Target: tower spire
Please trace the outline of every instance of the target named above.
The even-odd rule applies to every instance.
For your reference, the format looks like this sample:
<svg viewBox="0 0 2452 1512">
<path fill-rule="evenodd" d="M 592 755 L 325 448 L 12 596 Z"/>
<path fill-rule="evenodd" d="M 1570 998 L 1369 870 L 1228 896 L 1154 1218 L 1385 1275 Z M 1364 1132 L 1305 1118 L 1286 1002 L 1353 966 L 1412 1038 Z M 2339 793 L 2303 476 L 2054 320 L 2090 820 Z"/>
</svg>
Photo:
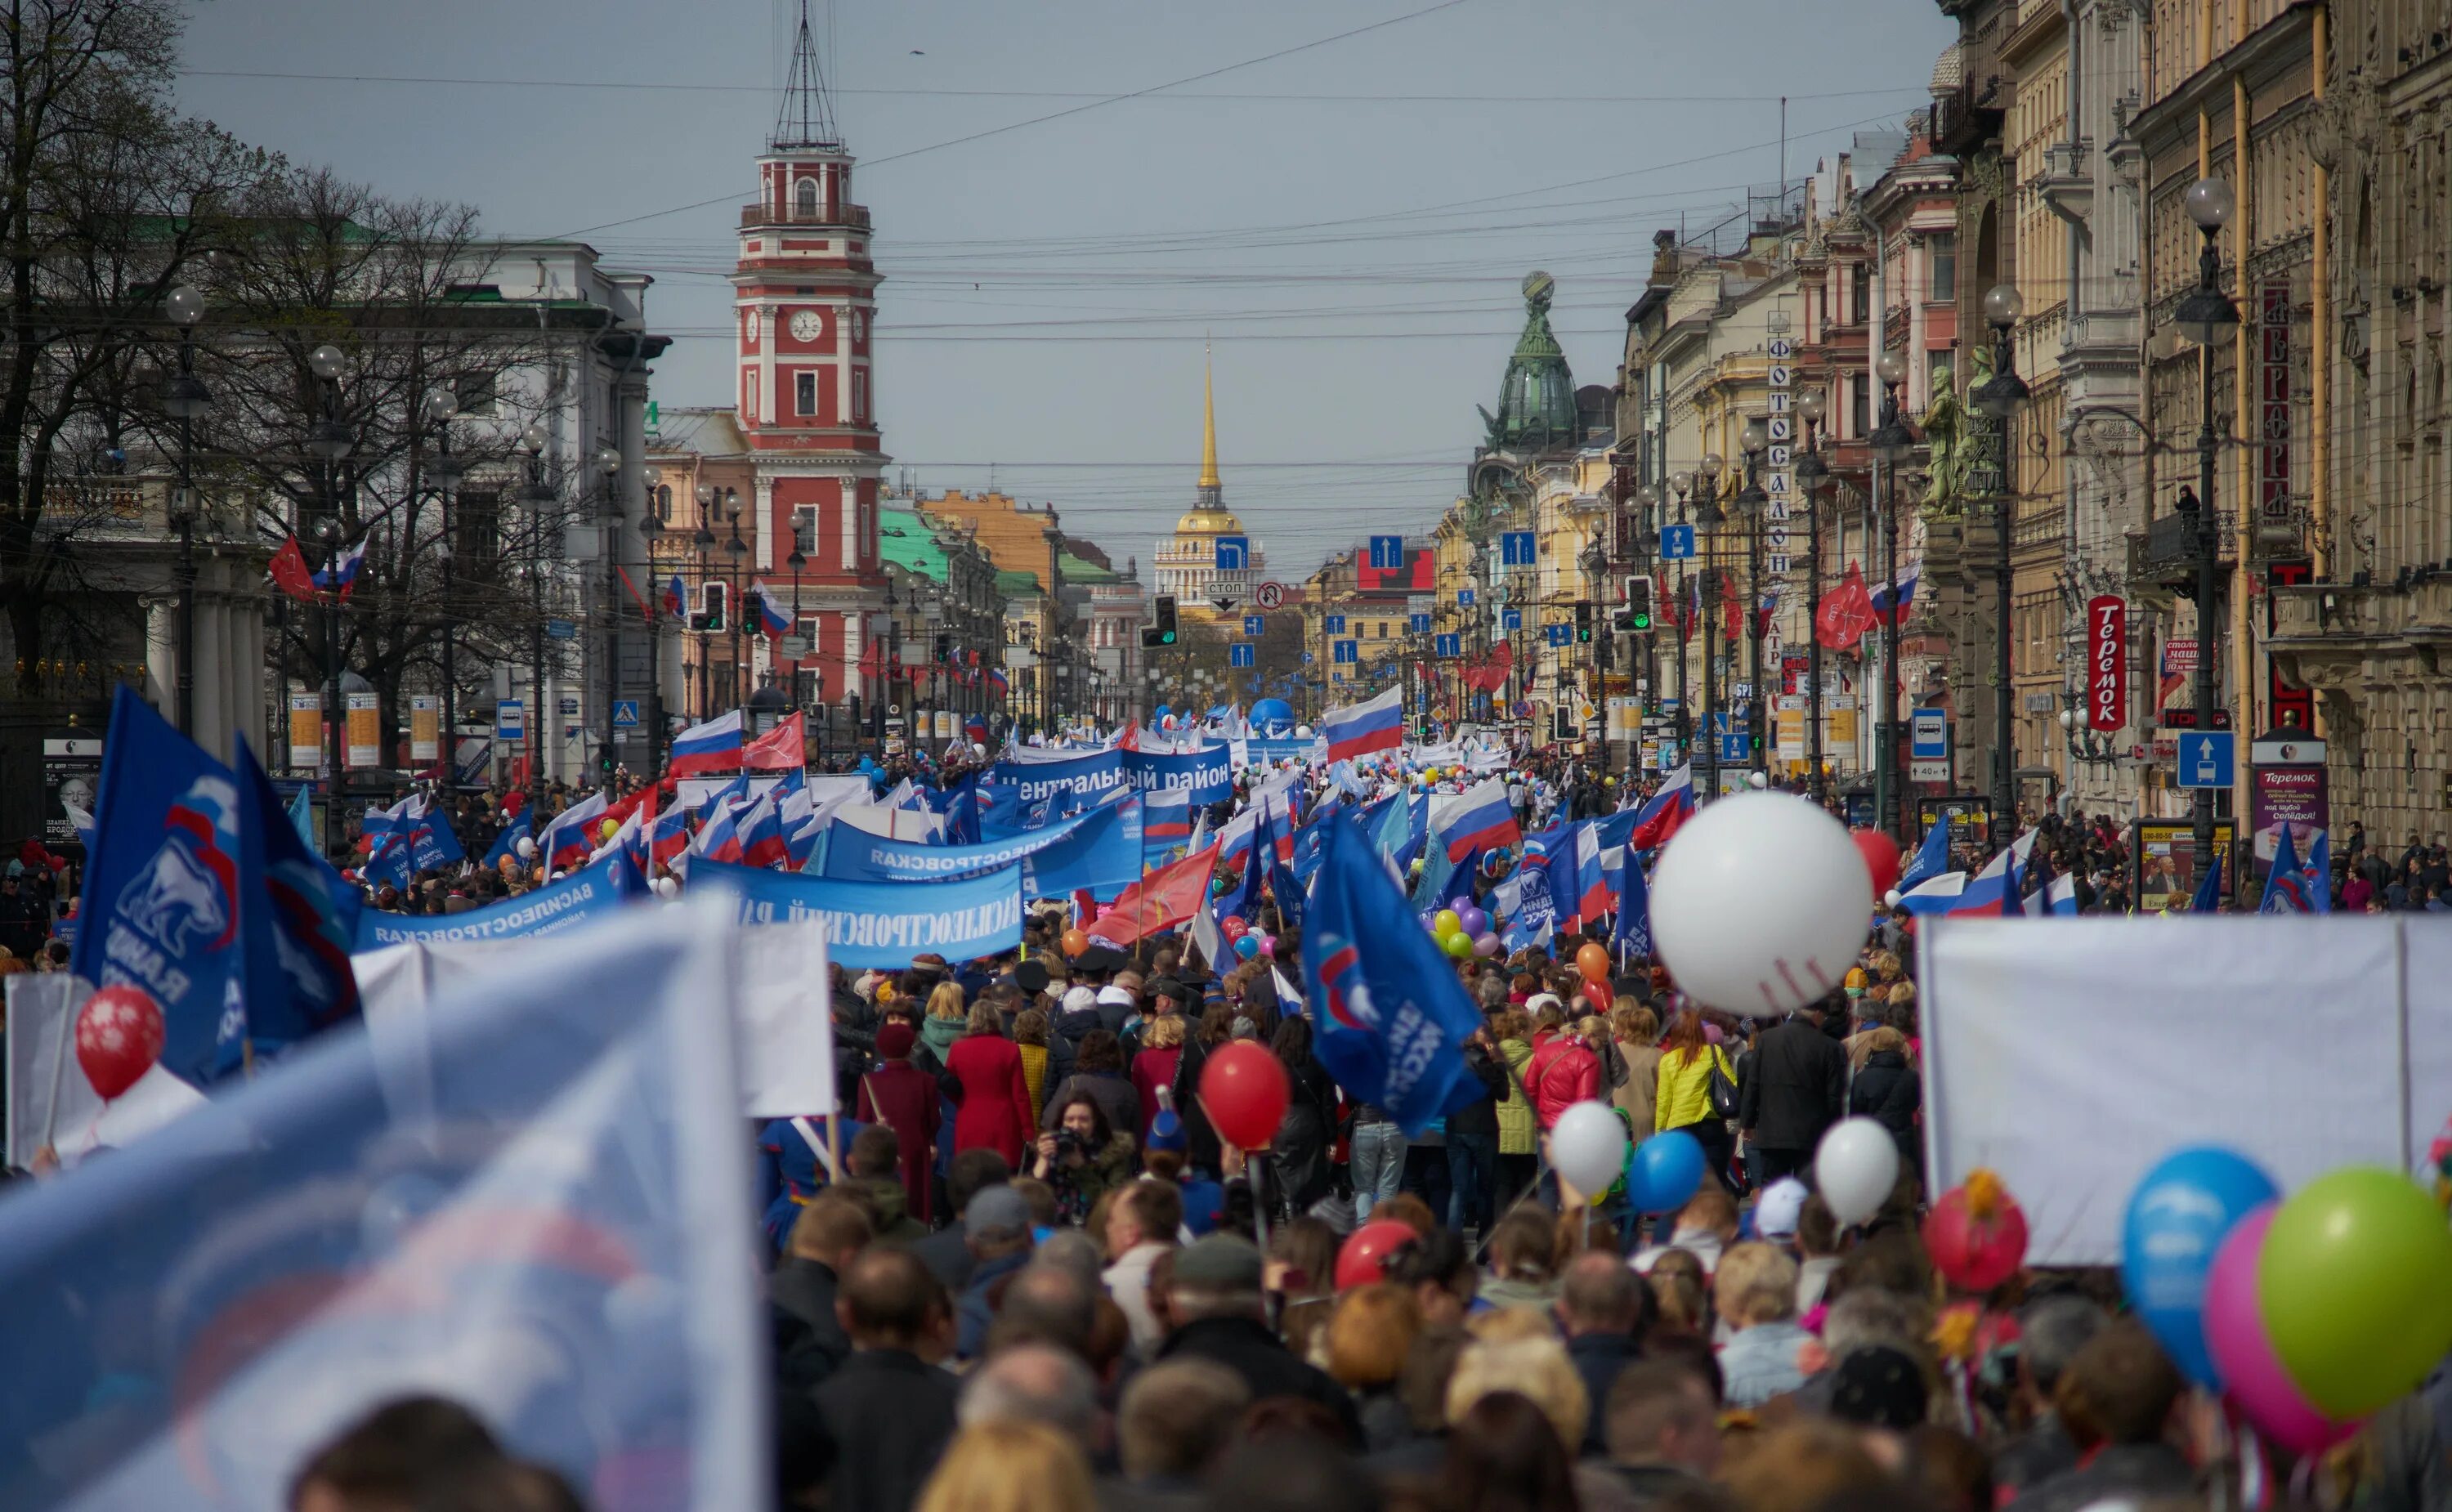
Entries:
<svg viewBox="0 0 2452 1512">
<path fill-rule="evenodd" d="M 808 0 L 799 0 L 799 16 L 795 44 L 786 74 L 783 96 L 770 147 L 775 150 L 840 147 L 810 20 Z"/>
<path fill-rule="evenodd" d="M 1218 472 L 1216 434 L 1214 408 L 1214 385 L 1209 347 L 1204 344 L 1204 422 L 1202 466 L 1197 485 L 1205 499 L 1222 492 L 1222 484 Z"/>
</svg>

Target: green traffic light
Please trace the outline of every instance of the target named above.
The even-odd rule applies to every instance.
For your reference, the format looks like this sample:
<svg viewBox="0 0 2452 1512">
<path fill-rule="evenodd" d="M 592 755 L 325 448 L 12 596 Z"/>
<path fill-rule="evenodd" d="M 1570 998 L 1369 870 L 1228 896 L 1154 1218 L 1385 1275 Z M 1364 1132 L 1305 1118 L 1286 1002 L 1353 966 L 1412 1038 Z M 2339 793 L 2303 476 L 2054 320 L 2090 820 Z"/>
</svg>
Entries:
<svg viewBox="0 0 2452 1512">
<path fill-rule="evenodd" d="M 1652 623 L 1650 614 L 1638 611 L 1632 615 L 1632 627 L 1634 631 L 1639 632 L 1649 631 L 1651 627 Z"/>
</svg>

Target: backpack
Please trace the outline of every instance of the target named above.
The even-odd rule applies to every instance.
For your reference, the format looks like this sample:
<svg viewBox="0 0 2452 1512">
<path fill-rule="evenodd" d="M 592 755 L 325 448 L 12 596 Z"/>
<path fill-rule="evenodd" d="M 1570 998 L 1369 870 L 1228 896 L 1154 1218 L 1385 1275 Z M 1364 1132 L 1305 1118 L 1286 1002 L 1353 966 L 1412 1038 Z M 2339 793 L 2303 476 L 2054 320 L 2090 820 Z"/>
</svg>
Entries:
<svg viewBox="0 0 2452 1512">
<path fill-rule="evenodd" d="M 1709 1064 L 1707 1088 L 1710 1104 L 1715 1116 L 1734 1119 L 1739 1113 L 1739 1090 L 1736 1083 L 1725 1069 L 1725 1053 L 1721 1047 L 1708 1046 Z"/>
</svg>

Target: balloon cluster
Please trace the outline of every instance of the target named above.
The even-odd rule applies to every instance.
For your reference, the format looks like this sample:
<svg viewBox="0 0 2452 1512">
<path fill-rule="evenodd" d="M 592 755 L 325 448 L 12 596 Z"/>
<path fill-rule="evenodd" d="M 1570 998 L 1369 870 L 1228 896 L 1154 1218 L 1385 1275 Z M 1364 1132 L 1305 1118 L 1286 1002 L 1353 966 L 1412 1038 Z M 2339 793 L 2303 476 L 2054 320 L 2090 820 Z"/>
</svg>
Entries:
<svg viewBox="0 0 2452 1512">
<path fill-rule="evenodd" d="M 1563 1182 L 1595 1200 L 1623 1177 L 1628 1204 L 1637 1213 L 1669 1212 L 1683 1208 L 1699 1188 L 1707 1164 L 1700 1143 L 1681 1129 L 1659 1133 L 1631 1147 L 1625 1126 L 1616 1111 L 1595 1100 L 1574 1104 L 1563 1111 L 1550 1137 L 1550 1159 Z"/>
<path fill-rule="evenodd" d="M 2334 1169 L 2284 1199 L 2272 1178 L 2245 1157 L 2217 1146 L 2177 1150 L 2149 1169 L 2130 1197 L 2124 1223 L 2122 1272 L 2130 1304 L 2182 1370 L 2198 1384 L 2221 1389 L 2248 1421 L 2280 1445 L 2301 1454 L 2318 1452 L 2350 1435 L 2364 1418 L 2419 1385 L 2452 1345 L 2452 1231 L 2428 1193 L 2394 1170 L 2358 1165 Z"/>
<path fill-rule="evenodd" d="M 1503 949 L 1502 943 L 1492 928 L 1493 922 L 1486 912 L 1470 902 L 1465 902 L 1456 907 L 1440 909 L 1433 917 L 1430 924 L 1431 933 L 1442 951 L 1453 958 L 1460 960 L 1477 956 L 1486 959 L 1496 956 Z"/>
</svg>

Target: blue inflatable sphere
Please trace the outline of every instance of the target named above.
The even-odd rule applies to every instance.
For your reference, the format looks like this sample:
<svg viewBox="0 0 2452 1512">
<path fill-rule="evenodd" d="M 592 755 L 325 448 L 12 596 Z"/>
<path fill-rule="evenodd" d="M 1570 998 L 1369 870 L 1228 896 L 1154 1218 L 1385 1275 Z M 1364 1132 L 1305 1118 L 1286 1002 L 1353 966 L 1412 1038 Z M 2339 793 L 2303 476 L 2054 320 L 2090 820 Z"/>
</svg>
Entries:
<svg viewBox="0 0 2452 1512">
<path fill-rule="evenodd" d="M 2225 1237 L 2246 1213 L 2280 1195 L 2278 1187 L 2264 1170 L 2240 1153 L 2222 1147 L 2195 1147 L 2176 1150 L 2148 1170 L 2132 1193 L 2123 1224 L 2123 1284 L 2132 1309 L 2190 1381 L 2214 1388 L 2220 1384 L 2205 1338 L 2202 1314 L 2207 1274 Z"/>
<path fill-rule="evenodd" d="M 1693 1197 L 1705 1174 L 1706 1159 L 1702 1147 L 1692 1135 L 1682 1130 L 1671 1130 L 1646 1138 L 1632 1152 L 1627 1173 L 1627 1190 L 1630 1203 L 1638 1213 L 1656 1213 L 1678 1209 Z"/>
</svg>

